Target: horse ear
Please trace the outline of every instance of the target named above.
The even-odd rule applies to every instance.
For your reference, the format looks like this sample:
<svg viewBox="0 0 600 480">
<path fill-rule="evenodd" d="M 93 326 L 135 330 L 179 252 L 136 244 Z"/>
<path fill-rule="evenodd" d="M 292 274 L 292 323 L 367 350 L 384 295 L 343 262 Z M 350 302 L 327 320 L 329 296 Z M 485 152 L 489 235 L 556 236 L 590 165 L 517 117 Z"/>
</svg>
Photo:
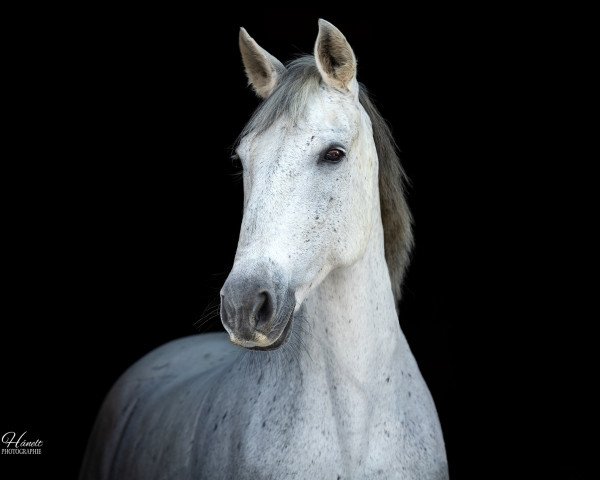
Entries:
<svg viewBox="0 0 600 480">
<path fill-rule="evenodd" d="M 314 54 L 318 69 L 324 81 L 335 88 L 342 90 L 352 90 L 356 76 L 356 70 L 357 62 L 353 50 L 340 30 L 330 23 L 320 18 L 318 22 L 319 27 L 319 31 L 315 45 Z"/>
<path fill-rule="evenodd" d="M 281 62 L 258 45 L 254 39 L 253 39 L 242 26 L 239 36 L 239 46 L 243 62 L 249 83 L 259 97 L 266 99 L 273 91 L 278 83 L 280 77 L 286 70 L 284 66 Z"/>
</svg>

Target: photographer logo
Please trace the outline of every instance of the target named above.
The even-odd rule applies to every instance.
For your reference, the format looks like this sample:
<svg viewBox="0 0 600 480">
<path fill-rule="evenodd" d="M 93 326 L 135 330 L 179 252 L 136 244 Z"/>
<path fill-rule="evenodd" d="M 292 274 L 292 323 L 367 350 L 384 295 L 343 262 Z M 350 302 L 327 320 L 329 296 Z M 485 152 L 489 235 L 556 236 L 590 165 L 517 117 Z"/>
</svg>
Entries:
<svg viewBox="0 0 600 480">
<path fill-rule="evenodd" d="M 27 431 L 26 431 L 19 435 L 15 432 L 7 432 L 2 435 L 1 440 L 2 445 L 1 454 L 4 455 L 38 455 L 42 454 L 43 441 L 39 439 L 33 440 L 26 437 Z"/>
</svg>

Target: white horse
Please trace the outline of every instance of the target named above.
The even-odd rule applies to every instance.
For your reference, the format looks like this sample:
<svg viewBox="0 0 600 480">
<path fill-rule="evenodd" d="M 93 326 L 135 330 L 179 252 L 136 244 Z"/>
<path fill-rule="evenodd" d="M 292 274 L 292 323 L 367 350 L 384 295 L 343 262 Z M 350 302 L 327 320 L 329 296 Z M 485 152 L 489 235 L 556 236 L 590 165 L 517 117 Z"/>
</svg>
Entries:
<svg viewBox="0 0 600 480">
<path fill-rule="evenodd" d="M 402 191 L 403 175 L 389 130 L 356 79 L 356 58 L 344 35 L 330 23 L 320 20 L 314 55 L 283 65 L 240 29 L 240 47 L 249 82 L 263 101 L 240 136 L 237 153 L 243 166 L 244 214 L 234 266 L 221 291 L 221 318 L 227 334 L 198 335 L 168 343 L 139 360 L 115 384 L 104 403 L 90 439 L 80 475 L 81 480 L 226 479 L 446 479 L 448 474 L 443 438 L 434 404 L 399 326 L 396 308 L 402 278 L 412 243 L 411 220 Z"/>
</svg>

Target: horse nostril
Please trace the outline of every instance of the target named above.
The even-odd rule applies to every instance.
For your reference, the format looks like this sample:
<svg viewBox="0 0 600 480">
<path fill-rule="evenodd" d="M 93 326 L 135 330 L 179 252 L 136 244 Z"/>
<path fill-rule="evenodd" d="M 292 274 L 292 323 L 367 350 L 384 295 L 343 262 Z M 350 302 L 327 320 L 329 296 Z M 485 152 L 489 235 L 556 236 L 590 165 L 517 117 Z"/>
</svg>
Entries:
<svg viewBox="0 0 600 480">
<path fill-rule="evenodd" d="M 266 291 L 260 293 L 257 300 L 255 312 L 256 326 L 259 327 L 268 324 L 271 320 L 274 314 L 274 307 L 272 299 L 270 294 Z"/>
</svg>

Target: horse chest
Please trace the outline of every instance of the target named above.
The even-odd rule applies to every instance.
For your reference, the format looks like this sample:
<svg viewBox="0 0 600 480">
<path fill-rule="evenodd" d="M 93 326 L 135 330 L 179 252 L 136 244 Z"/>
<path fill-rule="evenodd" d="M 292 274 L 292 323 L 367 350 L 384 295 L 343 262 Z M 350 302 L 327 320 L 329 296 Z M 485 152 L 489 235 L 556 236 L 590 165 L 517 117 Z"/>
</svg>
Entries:
<svg viewBox="0 0 600 480">
<path fill-rule="evenodd" d="M 391 421 L 381 422 L 382 428 L 376 430 L 369 425 L 352 417 L 344 418 L 337 418 L 327 405 L 323 404 L 303 414 L 293 410 L 285 411 L 283 417 L 267 419 L 259 418 L 250 422 L 246 429 L 236 437 L 235 468 L 235 478 L 329 478 L 333 479 L 352 478 L 371 478 L 381 474 L 383 478 L 394 478 L 392 473 L 397 471 L 398 465 L 395 454 L 398 450 L 398 442 L 399 434 Z"/>
<path fill-rule="evenodd" d="M 312 471 L 315 478 L 357 478 L 370 472 L 384 472 L 393 467 L 394 460 L 391 456 L 372 455 L 373 451 L 392 451 L 398 447 L 393 445 L 399 436 L 393 432 L 395 423 L 391 413 L 373 407 L 371 400 L 366 395 L 358 395 L 349 388 L 336 387 L 329 390 L 316 387 L 285 396 L 263 391 L 256 401 L 240 402 L 241 409 L 235 418 L 245 418 L 244 422 L 230 430 L 231 439 L 224 442 L 234 449 L 228 456 L 234 463 L 234 478 L 273 478 L 294 478 L 294 472 L 303 472 L 299 478 L 309 478 Z M 375 429 L 374 422 L 383 427 Z"/>
</svg>

